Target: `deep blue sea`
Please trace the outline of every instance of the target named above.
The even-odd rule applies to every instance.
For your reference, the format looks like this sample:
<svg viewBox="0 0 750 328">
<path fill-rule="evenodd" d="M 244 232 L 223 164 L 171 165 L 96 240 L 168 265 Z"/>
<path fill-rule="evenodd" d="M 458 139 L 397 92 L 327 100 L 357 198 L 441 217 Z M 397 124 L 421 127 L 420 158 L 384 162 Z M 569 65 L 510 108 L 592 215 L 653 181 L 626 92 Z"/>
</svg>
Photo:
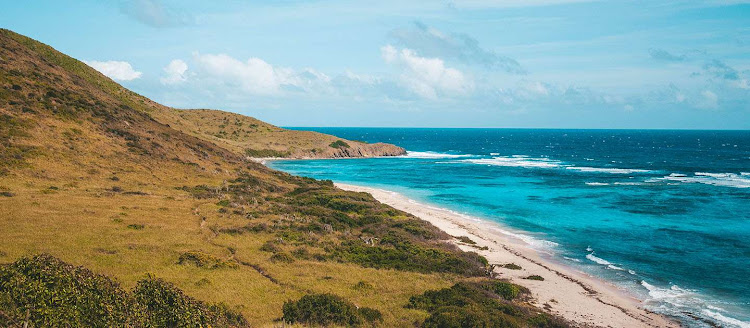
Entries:
<svg viewBox="0 0 750 328">
<path fill-rule="evenodd" d="M 688 326 L 709 326 L 708 321 L 723 327 L 750 327 L 750 131 L 582 130 L 494 129 L 331 128 L 299 128 L 332 134 L 346 139 L 393 143 L 409 150 L 408 156 L 393 158 L 276 161 L 269 163 L 271 167 L 299 175 L 393 190 L 416 200 L 496 222 L 524 233 L 526 241 L 562 262 L 614 283 L 646 301 L 647 307 L 655 311 L 678 317 Z"/>
</svg>

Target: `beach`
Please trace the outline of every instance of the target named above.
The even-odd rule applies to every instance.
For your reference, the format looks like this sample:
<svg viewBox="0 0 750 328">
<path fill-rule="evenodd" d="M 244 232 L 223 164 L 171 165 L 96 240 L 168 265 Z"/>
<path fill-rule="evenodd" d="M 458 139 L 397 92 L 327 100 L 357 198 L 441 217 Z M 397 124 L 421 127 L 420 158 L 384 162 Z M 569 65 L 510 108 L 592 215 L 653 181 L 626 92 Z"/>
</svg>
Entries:
<svg viewBox="0 0 750 328">
<path fill-rule="evenodd" d="M 499 279 L 506 279 L 528 288 L 533 296 L 532 304 L 558 315 L 580 326 L 613 327 L 680 327 L 678 324 L 661 315 L 650 312 L 641 307 L 641 301 L 618 289 L 613 285 L 574 269 L 544 258 L 538 251 L 506 229 L 492 222 L 472 218 L 449 210 L 418 203 L 398 193 L 375 188 L 336 183 L 337 187 L 345 190 L 369 193 L 379 201 L 429 222 L 454 237 L 466 236 L 477 244 L 472 245 L 454 240 L 455 244 L 463 250 L 476 252 L 487 258 L 490 264 L 495 264 L 495 271 Z M 521 269 L 511 269 L 500 266 L 509 263 L 519 265 Z M 523 279 L 533 275 L 542 276 L 543 281 Z"/>
</svg>

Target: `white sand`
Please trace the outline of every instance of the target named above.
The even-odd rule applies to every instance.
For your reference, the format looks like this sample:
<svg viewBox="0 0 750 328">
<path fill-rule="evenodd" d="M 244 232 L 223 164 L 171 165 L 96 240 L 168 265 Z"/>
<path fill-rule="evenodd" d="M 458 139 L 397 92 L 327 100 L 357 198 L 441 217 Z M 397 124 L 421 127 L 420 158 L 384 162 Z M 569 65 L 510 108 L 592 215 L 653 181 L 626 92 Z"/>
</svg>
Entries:
<svg viewBox="0 0 750 328">
<path fill-rule="evenodd" d="M 397 193 L 379 189 L 337 183 L 336 186 L 342 189 L 369 193 L 378 200 L 395 208 L 412 214 L 431 223 L 452 236 L 466 236 L 476 242 L 479 247 L 487 246 L 489 250 L 479 250 L 475 247 L 454 241 L 463 250 L 477 252 L 489 260 L 491 264 L 515 263 L 523 268 L 519 270 L 512 270 L 500 267 L 495 269 L 499 278 L 508 279 L 517 284 L 527 287 L 533 295 L 534 305 L 563 317 L 581 326 L 612 327 L 678 327 L 679 325 L 660 315 L 649 312 L 640 306 L 640 301 L 627 295 L 624 291 L 618 290 L 615 286 L 576 270 L 542 258 L 539 253 L 523 241 L 502 232 L 499 226 L 491 222 L 473 219 L 448 210 L 420 204 Z M 521 279 L 530 275 L 538 275 L 544 277 L 544 281 Z"/>
</svg>

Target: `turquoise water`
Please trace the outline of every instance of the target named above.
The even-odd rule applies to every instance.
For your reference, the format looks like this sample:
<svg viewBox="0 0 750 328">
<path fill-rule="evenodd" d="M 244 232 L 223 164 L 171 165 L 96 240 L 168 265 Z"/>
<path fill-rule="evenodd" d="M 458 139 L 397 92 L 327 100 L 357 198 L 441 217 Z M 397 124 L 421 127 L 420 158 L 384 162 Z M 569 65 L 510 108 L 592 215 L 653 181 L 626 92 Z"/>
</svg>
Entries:
<svg viewBox="0 0 750 328">
<path fill-rule="evenodd" d="M 331 128 L 305 128 L 356 140 L 393 143 L 408 149 L 409 155 L 395 158 L 277 161 L 268 164 L 274 168 L 305 176 L 377 187 L 398 192 L 417 200 L 497 222 L 524 232 L 526 241 L 564 263 L 611 281 L 644 300 L 651 310 L 677 317 L 688 326 L 750 326 L 750 168 L 750 131 L 676 131 L 473 129 Z"/>
</svg>

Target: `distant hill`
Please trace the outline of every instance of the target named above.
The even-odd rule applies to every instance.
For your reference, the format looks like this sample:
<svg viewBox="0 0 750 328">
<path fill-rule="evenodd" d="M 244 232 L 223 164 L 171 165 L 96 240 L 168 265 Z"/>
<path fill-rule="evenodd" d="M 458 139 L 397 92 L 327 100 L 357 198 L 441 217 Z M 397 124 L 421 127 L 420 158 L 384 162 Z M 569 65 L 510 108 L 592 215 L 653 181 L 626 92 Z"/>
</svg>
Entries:
<svg viewBox="0 0 750 328">
<path fill-rule="evenodd" d="M 129 91 L 83 63 L 27 37 L 2 29 L 0 33 L 0 326 L 107 326 L 117 321 L 130 326 L 272 326 L 280 320 L 317 325 L 378 325 L 389 327 L 436 324 L 445 320 L 488 320 L 506 326 L 550 326 L 547 314 L 525 304 L 522 290 L 507 284 L 498 285 L 483 283 L 489 265 L 476 253 L 462 251 L 448 242 L 452 237 L 426 222 L 376 201 L 370 194 L 341 191 L 333 183 L 288 175 L 247 160 L 247 156 L 321 157 L 391 155 L 400 153 L 396 146 L 364 144 L 321 134 L 284 130 L 247 117 L 216 111 L 171 109 Z M 429 298 L 429 290 L 441 290 L 459 305 L 443 308 L 445 301 Z M 484 296 L 476 303 L 458 302 L 468 293 Z M 498 289 L 514 289 L 513 296 L 500 298 Z M 336 316 L 320 311 L 338 308 Z"/>
<path fill-rule="evenodd" d="M 283 129 L 256 119 L 238 114 L 215 110 L 202 110 L 171 110 L 159 115 L 160 121 L 166 122 L 172 127 L 178 130 L 205 140 L 211 141 L 227 149 L 252 157 L 316 158 L 376 157 L 381 156 L 397 156 L 406 154 L 405 149 L 390 144 L 380 143 L 369 144 L 359 141 L 350 141 L 333 136 L 316 132 Z"/>
</svg>

